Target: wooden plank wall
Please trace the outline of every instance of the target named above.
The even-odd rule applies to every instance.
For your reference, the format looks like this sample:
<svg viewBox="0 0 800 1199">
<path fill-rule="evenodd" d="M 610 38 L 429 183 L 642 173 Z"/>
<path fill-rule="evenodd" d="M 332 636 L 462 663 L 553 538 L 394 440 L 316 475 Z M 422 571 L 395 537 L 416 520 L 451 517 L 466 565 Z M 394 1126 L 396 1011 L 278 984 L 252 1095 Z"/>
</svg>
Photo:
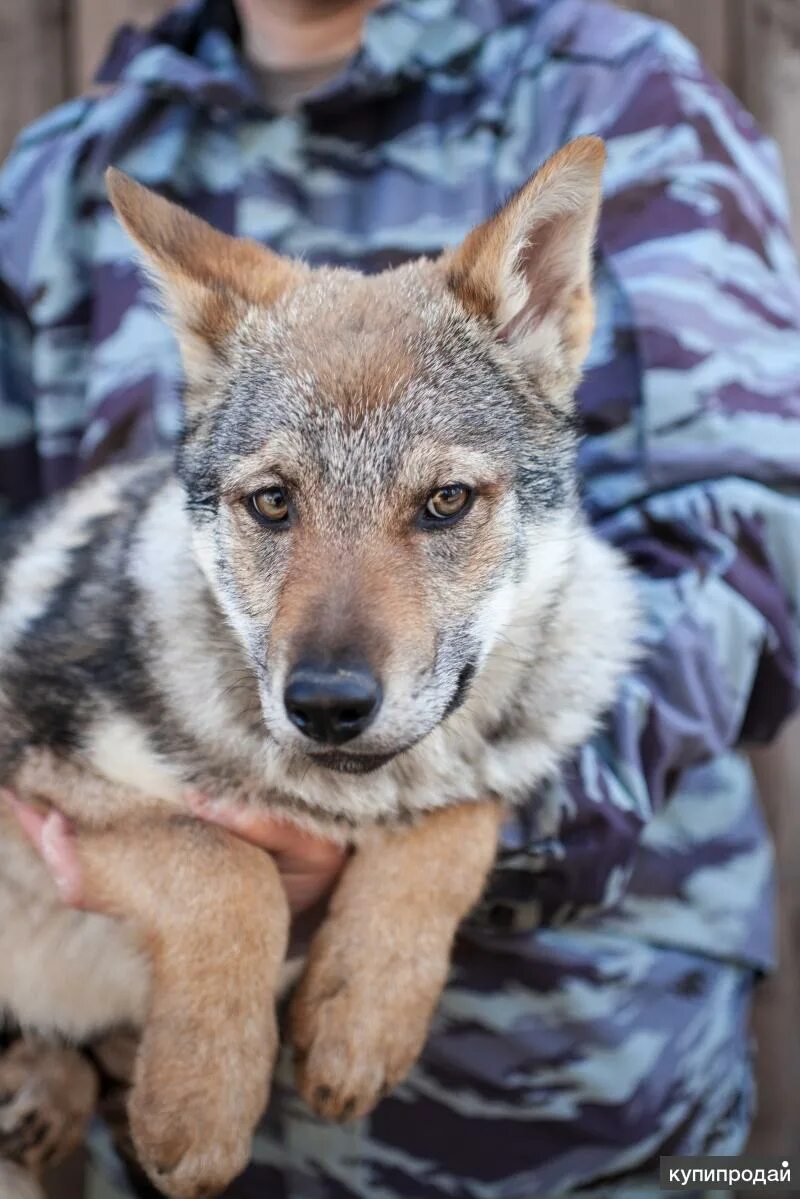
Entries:
<svg viewBox="0 0 800 1199">
<path fill-rule="evenodd" d="M 795 212 L 795 227 L 800 241 L 800 139 L 795 130 L 800 121 L 800 0 L 619 0 L 628 7 L 645 11 L 674 23 L 701 48 L 712 69 L 743 99 L 765 128 L 777 138 L 782 149 Z M 62 99 L 87 85 L 113 30 L 124 21 L 146 24 L 170 6 L 171 0 L 0 0 L 0 156 L 4 155 L 19 128 Z"/>
<path fill-rule="evenodd" d="M 42 112 L 58 103 L 69 93 L 68 62 L 68 31 L 66 0 L 0 0 L 0 154 L 4 155 L 18 129 Z"/>
</svg>

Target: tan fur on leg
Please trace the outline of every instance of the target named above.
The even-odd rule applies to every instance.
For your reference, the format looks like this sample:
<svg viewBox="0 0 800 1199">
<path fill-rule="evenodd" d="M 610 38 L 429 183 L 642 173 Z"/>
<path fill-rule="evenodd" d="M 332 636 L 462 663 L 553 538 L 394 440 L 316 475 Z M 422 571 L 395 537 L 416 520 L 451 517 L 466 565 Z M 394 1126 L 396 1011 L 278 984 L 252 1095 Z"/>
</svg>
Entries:
<svg viewBox="0 0 800 1199">
<path fill-rule="evenodd" d="M 406 1074 L 421 1051 L 436 1004 L 447 977 L 453 939 L 460 921 L 479 898 L 496 851 L 500 809 L 495 803 L 466 804 L 428 815 L 412 830 L 375 835 L 361 847 L 348 866 L 332 901 L 330 915 L 312 943 L 309 961 L 292 1007 L 292 1034 L 298 1057 L 298 1086 L 309 1105 L 323 1117 L 345 1119 L 363 1115 Z"/>
<path fill-rule="evenodd" d="M 220 1192 L 249 1161 L 251 1132 L 264 1109 L 278 1040 L 272 1001 L 287 942 L 288 908 L 277 870 L 268 855 L 219 830 L 205 827 L 190 819 L 176 818 L 169 821 L 136 821 L 107 831 L 82 833 L 80 843 L 89 902 L 109 914 L 123 915 L 139 929 L 153 970 L 150 1007 L 136 1061 L 129 1111 L 133 1139 L 141 1162 L 156 1186 L 174 1199 L 195 1199 Z"/>
</svg>

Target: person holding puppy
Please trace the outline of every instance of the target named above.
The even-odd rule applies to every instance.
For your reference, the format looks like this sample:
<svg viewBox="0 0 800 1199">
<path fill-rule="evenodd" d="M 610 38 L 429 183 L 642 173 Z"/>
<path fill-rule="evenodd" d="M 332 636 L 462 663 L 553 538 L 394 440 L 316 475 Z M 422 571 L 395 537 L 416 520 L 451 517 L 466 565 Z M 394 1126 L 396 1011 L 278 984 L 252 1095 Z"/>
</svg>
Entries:
<svg viewBox="0 0 800 1199">
<path fill-rule="evenodd" d="M 580 395 L 584 502 L 598 529 L 625 551 L 640 574 L 646 652 L 607 723 L 552 787 L 509 824 L 487 896 L 462 929 L 452 975 L 422 1060 L 406 1083 L 357 1126 L 332 1127 L 313 1120 L 287 1085 L 278 1088 L 248 1171 L 229 1194 L 375 1196 L 607 1194 L 619 1187 L 653 1187 L 659 1154 L 737 1153 L 744 1144 L 753 1104 L 747 1031 L 754 978 L 772 965 L 770 847 L 739 743 L 772 738 L 797 701 L 800 504 L 795 497 L 800 388 L 800 287 L 773 150 L 681 38 L 663 25 L 586 0 L 334 2 L 330 0 L 207 0 L 176 9 L 152 30 L 119 36 L 91 94 L 57 110 L 22 135 L 0 181 L 0 336 L 0 489 L 9 512 L 60 488 L 104 462 L 175 440 L 181 368 L 126 241 L 104 237 L 103 169 L 112 162 L 229 232 L 248 235 L 290 256 L 372 271 L 452 245 L 518 187 L 538 163 L 577 133 L 599 133 L 609 152 L 595 272 L 598 324 Z M 196 815 L 223 823 L 277 856 L 294 910 L 312 911 L 332 889 L 344 858 L 337 849 L 230 808 L 223 796 L 197 800 Z M 21 814 L 72 904 L 82 901 L 66 833 Z M 113 1185 L 147 1193 L 134 1171 Z"/>
</svg>

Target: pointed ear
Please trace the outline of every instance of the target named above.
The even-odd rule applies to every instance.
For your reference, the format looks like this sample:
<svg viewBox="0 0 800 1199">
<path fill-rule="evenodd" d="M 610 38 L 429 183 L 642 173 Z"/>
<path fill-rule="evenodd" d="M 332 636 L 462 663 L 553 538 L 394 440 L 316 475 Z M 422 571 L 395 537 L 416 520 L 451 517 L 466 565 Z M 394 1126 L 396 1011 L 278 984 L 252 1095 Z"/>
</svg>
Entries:
<svg viewBox="0 0 800 1199">
<path fill-rule="evenodd" d="M 567 401 L 576 386 L 594 327 L 594 309 L 591 291 L 592 251 L 601 200 L 601 177 L 606 155 L 601 139 L 584 136 L 569 143 L 548 160 L 496 215 L 472 231 L 447 261 L 449 287 L 468 311 L 491 322 L 499 338 L 504 340 L 525 365 L 544 373 L 548 386 Z"/>
<path fill-rule="evenodd" d="M 227 236 L 114 168 L 109 168 L 105 178 L 113 207 L 127 233 L 137 243 L 147 267 L 158 286 L 178 336 L 190 389 L 209 383 L 220 361 L 224 361 L 226 346 L 249 306 L 267 307 L 303 279 L 307 268 L 283 258 L 253 241 Z"/>
</svg>

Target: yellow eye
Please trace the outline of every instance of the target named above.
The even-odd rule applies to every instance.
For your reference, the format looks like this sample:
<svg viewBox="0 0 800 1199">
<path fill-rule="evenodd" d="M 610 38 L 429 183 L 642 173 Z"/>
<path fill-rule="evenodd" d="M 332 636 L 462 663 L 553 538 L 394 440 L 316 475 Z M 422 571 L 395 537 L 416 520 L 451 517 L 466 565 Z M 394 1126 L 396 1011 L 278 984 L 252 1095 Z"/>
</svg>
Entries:
<svg viewBox="0 0 800 1199">
<path fill-rule="evenodd" d="M 266 523 L 280 523 L 286 520 L 288 515 L 288 500 L 284 489 L 276 486 L 254 493 L 250 498 L 250 504 L 257 517 Z"/>
<path fill-rule="evenodd" d="M 451 520 L 465 511 L 473 495 L 471 489 L 461 484 L 450 484 L 433 492 L 426 502 L 425 511 L 426 517 L 438 522 Z"/>
</svg>

